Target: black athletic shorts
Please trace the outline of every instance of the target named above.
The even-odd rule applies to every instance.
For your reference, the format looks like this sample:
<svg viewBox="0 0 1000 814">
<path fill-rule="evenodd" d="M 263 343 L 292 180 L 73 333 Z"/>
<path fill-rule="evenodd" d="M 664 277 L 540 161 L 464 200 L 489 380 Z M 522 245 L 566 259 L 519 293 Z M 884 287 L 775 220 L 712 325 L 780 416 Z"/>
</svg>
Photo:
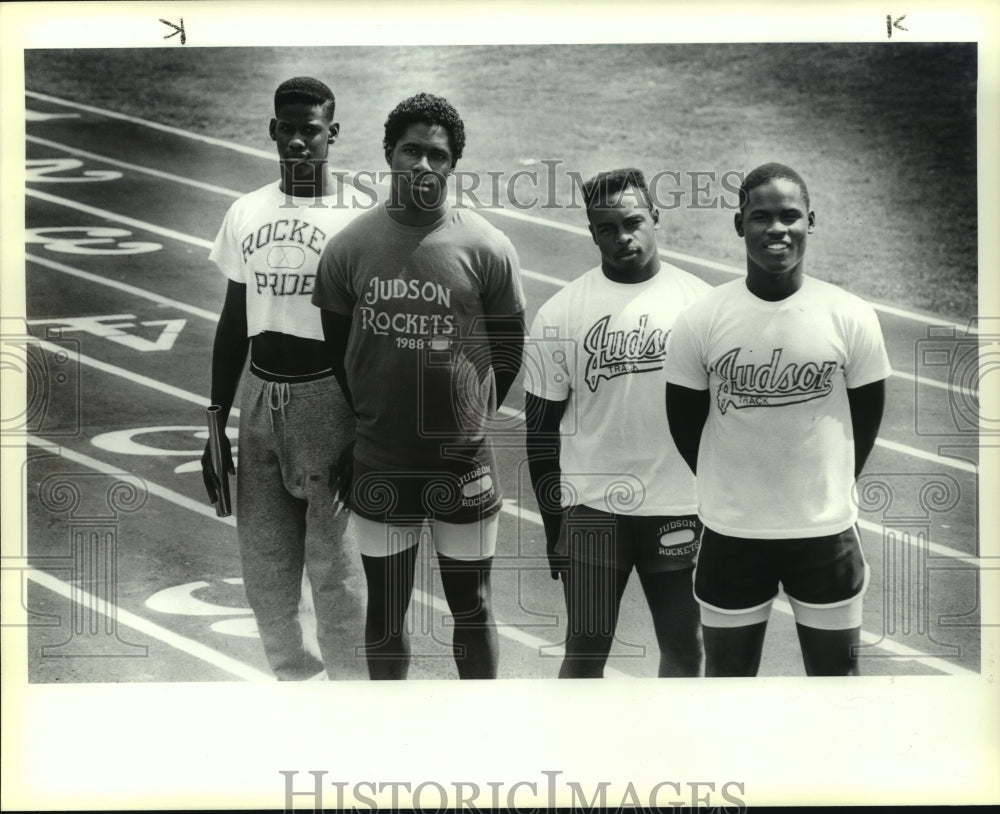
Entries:
<svg viewBox="0 0 1000 814">
<path fill-rule="evenodd" d="M 431 468 L 409 471 L 399 471 L 371 467 L 355 458 L 349 505 L 352 511 L 364 518 L 387 524 L 413 524 L 430 517 L 448 523 L 460 524 L 478 522 L 498 512 L 502 504 L 502 497 L 493 456 L 491 451 L 486 461 L 435 461 Z"/>
<path fill-rule="evenodd" d="M 728 537 L 704 527 L 695 578 L 695 595 L 699 602 L 722 610 L 737 610 L 755 608 L 775 598 L 780 583 L 789 597 L 811 605 L 837 605 L 855 597 L 865 589 L 866 567 L 856 529 L 851 527 L 839 534 L 820 537 L 785 539 L 759 539 Z"/>
<path fill-rule="evenodd" d="M 674 516 L 645 516 L 613 514 L 582 505 L 565 508 L 555 552 L 583 562 L 609 566 L 621 571 L 630 572 L 634 566 L 639 573 L 653 573 L 693 568 L 698 550 L 702 524 L 696 515 Z"/>
</svg>

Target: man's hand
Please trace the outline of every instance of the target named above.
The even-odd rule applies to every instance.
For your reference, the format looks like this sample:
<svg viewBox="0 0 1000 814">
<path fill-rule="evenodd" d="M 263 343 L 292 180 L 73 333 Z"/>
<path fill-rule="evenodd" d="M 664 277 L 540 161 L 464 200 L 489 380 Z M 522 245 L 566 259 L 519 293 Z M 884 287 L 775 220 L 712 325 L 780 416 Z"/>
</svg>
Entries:
<svg viewBox="0 0 1000 814">
<path fill-rule="evenodd" d="M 335 462 L 329 466 L 329 487 L 345 509 L 347 508 L 353 479 L 353 463 L 354 441 L 351 441 L 342 451 Z"/>
<path fill-rule="evenodd" d="M 225 473 L 216 473 L 212 464 L 210 442 L 206 446 L 201 461 L 203 480 L 210 502 L 214 504 L 218 502 L 221 491 L 221 478 Z M 222 451 L 224 469 L 231 475 L 235 475 L 235 469 L 232 457 L 231 444 L 224 431 L 220 436 L 220 443 Z"/>
<path fill-rule="evenodd" d="M 555 545 L 559 537 L 563 518 L 561 502 L 561 474 L 559 465 L 560 443 L 560 423 L 566 409 L 567 401 L 551 401 L 527 392 L 525 397 L 526 431 L 525 441 L 530 478 L 544 527 L 546 542 L 546 550 L 552 579 L 558 580 L 568 569 L 568 558 L 555 553 Z"/>
<path fill-rule="evenodd" d="M 550 542 L 547 538 L 546 545 L 546 552 L 550 569 L 550 575 L 553 580 L 563 579 L 564 583 L 569 564 L 569 559 L 567 555 L 557 553 L 555 549 L 555 541 Z"/>
</svg>

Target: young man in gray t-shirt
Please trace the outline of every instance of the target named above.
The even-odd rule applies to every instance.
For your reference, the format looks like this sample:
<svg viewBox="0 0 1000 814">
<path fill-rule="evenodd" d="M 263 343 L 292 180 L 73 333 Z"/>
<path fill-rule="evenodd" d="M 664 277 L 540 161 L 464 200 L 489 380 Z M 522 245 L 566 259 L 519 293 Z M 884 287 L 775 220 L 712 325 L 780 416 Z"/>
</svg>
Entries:
<svg viewBox="0 0 1000 814">
<path fill-rule="evenodd" d="M 446 200 L 447 180 L 464 148 L 464 124 L 452 106 L 442 98 L 422 93 L 400 103 L 387 119 L 383 147 L 393 175 L 389 200 L 362 216 L 327 245 L 320 262 L 313 302 L 323 310 L 323 324 L 334 367 L 345 369 L 348 394 L 358 418 L 348 532 L 360 547 L 369 593 L 365 640 L 371 678 L 406 678 L 410 652 L 404 621 L 412 591 L 418 543 L 426 529 L 433 539 L 446 598 L 454 618 L 453 650 L 460 678 L 495 678 L 497 673 L 497 640 L 489 605 L 490 577 L 501 500 L 498 473 L 485 425 L 503 400 L 519 369 L 524 333 L 524 301 L 516 252 L 508 239 L 476 213 L 451 207 Z"/>
</svg>

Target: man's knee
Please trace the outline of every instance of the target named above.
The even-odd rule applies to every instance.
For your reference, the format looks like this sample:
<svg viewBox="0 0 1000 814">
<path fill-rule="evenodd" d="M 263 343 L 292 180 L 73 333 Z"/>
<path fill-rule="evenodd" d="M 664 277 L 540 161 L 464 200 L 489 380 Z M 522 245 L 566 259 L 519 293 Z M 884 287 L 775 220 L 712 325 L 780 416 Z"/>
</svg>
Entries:
<svg viewBox="0 0 1000 814">
<path fill-rule="evenodd" d="M 814 629 L 797 622 L 796 626 L 802 652 L 804 665 L 808 676 L 843 676 L 859 674 L 858 658 L 857 654 L 860 641 L 860 627 L 837 630 Z"/>
<path fill-rule="evenodd" d="M 572 657 L 567 654 L 560 667 L 558 678 L 603 678 L 607 657 Z"/>
<path fill-rule="evenodd" d="M 703 629 L 706 657 L 706 674 L 710 676 L 755 676 L 758 670 L 767 626 L 767 620 L 750 625 L 731 627 L 713 627 L 706 625 Z"/>
<path fill-rule="evenodd" d="M 490 618 L 490 581 L 492 558 L 477 560 L 459 560 L 439 555 L 438 560 L 445 595 L 457 625 L 474 626 L 488 623 Z"/>
</svg>

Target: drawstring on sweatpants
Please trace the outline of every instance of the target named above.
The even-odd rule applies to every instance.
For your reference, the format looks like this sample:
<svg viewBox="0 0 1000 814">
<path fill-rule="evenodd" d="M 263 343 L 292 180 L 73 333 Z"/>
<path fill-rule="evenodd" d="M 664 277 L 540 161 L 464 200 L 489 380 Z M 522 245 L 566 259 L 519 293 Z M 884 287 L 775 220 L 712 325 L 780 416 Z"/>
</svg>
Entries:
<svg viewBox="0 0 1000 814">
<path fill-rule="evenodd" d="M 270 409 L 269 416 L 272 433 L 274 431 L 273 416 L 273 411 L 280 411 L 282 419 L 284 419 L 284 408 L 290 399 L 290 390 L 287 382 L 264 381 L 264 392 Z"/>
</svg>

